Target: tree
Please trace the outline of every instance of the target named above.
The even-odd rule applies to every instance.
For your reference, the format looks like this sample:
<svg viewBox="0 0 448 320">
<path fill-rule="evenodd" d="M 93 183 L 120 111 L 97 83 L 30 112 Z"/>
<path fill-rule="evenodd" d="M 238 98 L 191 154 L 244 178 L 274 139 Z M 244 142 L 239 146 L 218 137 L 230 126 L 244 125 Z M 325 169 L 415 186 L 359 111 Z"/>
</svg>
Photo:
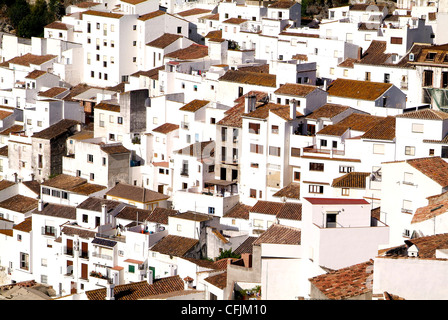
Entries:
<svg viewBox="0 0 448 320">
<path fill-rule="evenodd" d="M 239 259 L 241 257 L 240 255 L 233 252 L 232 253 L 232 249 L 227 249 L 229 250 L 223 250 L 219 256 L 218 255 L 217 260 L 228 258 L 235 258 Z"/>
<path fill-rule="evenodd" d="M 17 0 L 11 5 L 7 11 L 7 15 L 9 19 L 12 26 L 16 29 L 17 29 L 21 21 L 22 21 L 31 13 L 31 9 L 30 6 L 26 0 Z"/>
</svg>

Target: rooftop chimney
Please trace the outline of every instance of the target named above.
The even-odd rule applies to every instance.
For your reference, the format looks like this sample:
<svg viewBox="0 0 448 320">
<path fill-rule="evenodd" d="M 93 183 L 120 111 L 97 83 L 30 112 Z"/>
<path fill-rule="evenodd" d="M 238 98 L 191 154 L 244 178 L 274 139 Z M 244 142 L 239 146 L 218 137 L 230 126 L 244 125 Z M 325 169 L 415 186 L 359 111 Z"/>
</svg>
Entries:
<svg viewBox="0 0 448 320">
<path fill-rule="evenodd" d="M 114 294 L 114 290 L 115 284 L 113 283 L 107 283 L 106 286 L 106 300 L 115 300 Z"/>
<path fill-rule="evenodd" d="M 256 95 L 254 94 L 248 94 L 245 98 L 245 113 L 248 113 L 254 110 L 255 110 L 256 102 Z"/>
<path fill-rule="evenodd" d="M 153 270 L 152 270 L 148 268 L 147 271 L 146 277 L 147 279 L 148 284 L 151 284 L 149 285 L 153 284 Z"/>
<path fill-rule="evenodd" d="M 292 119 L 296 119 L 297 105 L 297 100 L 293 99 L 291 99 L 289 105 L 290 103 L 290 118 Z"/>
<path fill-rule="evenodd" d="M 107 223 L 106 219 L 107 217 L 107 206 L 106 204 L 102 204 L 101 209 L 101 224 L 103 224 L 103 225 Z"/>
<path fill-rule="evenodd" d="M 44 200 L 40 199 L 38 201 L 38 210 L 40 213 L 43 209 L 43 201 Z"/>
<path fill-rule="evenodd" d="M 183 279 L 184 281 L 184 288 L 185 290 L 189 290 L 193 289 L 193 281 L 195 280 L 188 276 Z"/>
</svg>

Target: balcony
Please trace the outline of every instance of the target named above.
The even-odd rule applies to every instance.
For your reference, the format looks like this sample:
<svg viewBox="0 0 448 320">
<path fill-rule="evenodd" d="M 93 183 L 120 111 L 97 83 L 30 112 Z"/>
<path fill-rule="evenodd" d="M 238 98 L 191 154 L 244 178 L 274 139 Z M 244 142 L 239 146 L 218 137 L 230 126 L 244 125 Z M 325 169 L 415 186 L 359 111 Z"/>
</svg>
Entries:
<svg viewBox="0 0 448 320">
<path fill-rule="evenodd" d="M 188 170 L 185 170 L 185 169 L 181 171 L 180 174 L 181 176 L 188 177 L 189 175 L 189 174 Z"/>
<path fill-rule="evenodd" d="M 41 234 L 47 236 L 56 237 L 56 231 L 55 227 L 44 226 L 46 227 L 42 227 L 41 232 Z"/>
<path fill-rule="evenodd" d="M 72 256 L 73 258 L 74 254 L 74 251 L 72 247 L 66 247 L 65 245 L 64 250 L 64 255 Z"/>
<path fill-rule="evenodd" d="M 189 130 L 189 122 L 186 122 L 182 121 L 181 124 L 181 128 L 187 130 Z"/>
<path fill-rule="evenodd" d="M 113 257 L 110 255 L 101 254 L 96 252 L 92 252 L 92 257 L 93 257 L 106 260 L 111 260 L 109 261 L 113 260 Z"/>
<path fill-rule="evenodd" d="M 311 153 L 326 154 L 341 155 L 341 156 L 345 155 L 345 151 L 343 150 L 331 149 L 317 148 L 314 146 L 310 146 L 312 147 L 305 147 L 303 148 L 303 152 Z"/>
<path fill-rule="evenodd" d="M 402 213 L 411 214 L 413 213 L 413 210 L 404 208 L 402 208 L 401 211 Z"/>
</svg>

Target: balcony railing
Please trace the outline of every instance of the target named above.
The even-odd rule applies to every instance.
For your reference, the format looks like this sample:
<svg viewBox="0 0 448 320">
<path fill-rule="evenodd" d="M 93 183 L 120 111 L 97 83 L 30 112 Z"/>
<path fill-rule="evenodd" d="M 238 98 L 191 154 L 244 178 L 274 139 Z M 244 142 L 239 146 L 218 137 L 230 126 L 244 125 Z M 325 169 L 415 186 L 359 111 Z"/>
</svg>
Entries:
<svg viewBox="0 0 448 320">
<path fill-rule="evenodd" d="M 411 209 L 407 209 L 403 208 L 401 210 L 402 213 L 412 214 L 413 211 Z"/>
<path fill-rule="evenodd" d="M 317 148 L 314 146 L 310 147 L 305 147 L 303 148 L 303 152 L 314 153 L 330 154 L 337 155 L 345 155 L 345 151 L 343 150 L 331 149 Z"/>
<path fill-rule="evenodd" d="M 106 260 L 113 260 L 113 257 L 109 255 L 101 254 L 94 252 L 92 252 L 92 257 L 98 258 Z"/>
<path fill-rule="evenodd" d="M 182 170 L 180 173 L 181 176 L 185 176 L 188 177 L 189 175 L 188 170 Z"/>
<path fill-rule="evenodd" d="M 74 254 L 73 248 L 71 247 L 64 247 L 64 254 L 66 255 L 73 256 Z"/>
</svg>

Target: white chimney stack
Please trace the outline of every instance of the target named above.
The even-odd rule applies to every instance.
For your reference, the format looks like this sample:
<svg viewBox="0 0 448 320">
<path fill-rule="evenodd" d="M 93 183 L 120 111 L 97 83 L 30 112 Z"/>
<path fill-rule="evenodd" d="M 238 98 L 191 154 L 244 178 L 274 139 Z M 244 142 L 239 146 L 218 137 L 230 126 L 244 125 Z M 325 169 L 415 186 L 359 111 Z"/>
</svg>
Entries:
<svg viewBox="0 0 448 320">
<path fill-rule="evenodd" d="M 43 211 L 43 201 L 44 200 L 40 199 L 38 201 L 38 210 L 39 212 Z"/>
<path fill-rule="evenodd" d="M 114 290 L 115 284 L 113 283 L 107 283 L 106 286 L 106 300 L 115 300 L 114 294 Z"/>
<path fill-rule="evenodd" d="M 101 211 L 101 223 L 102 225 L 107 224 L 107 206 L 106 204 L 102 204 Z"/>
<path fill-rule="evenodd" d="M 148 268 L 147 271 L 147 280 L 148 284 L 151 284 L 149 285 L 153 284 L 153 272 L 152 270 Z"/>
<path fill-rule="evenodd" d="M 290 103 L 290 118 L 294 120 L 295 118 L 296 120 L 297 104 L 297 100 L 293 99 L 291 99 L 289 105 Z"/>
</svg>

